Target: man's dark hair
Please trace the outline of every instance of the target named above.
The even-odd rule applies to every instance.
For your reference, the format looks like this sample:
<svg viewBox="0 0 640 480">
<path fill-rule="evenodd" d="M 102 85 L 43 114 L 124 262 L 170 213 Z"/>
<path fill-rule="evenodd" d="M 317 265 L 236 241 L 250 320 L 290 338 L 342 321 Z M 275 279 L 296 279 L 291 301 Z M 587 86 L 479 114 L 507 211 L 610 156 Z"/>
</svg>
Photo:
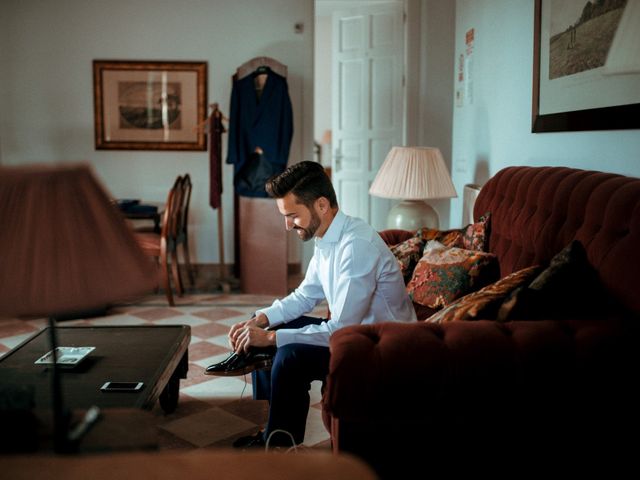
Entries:
<svg viewBox="0 0 640 480">
<path fill-rule="evenodd" d="M 273 198 L 282 198 L 289 193 L 293 193 L 297 198 L 300 203 L 304 204 L 307 208 L 311 208 L 316 200 L 322 196 L 328 199 L 332 208 L 338 207 L 335 191 L 331 182 L 322 165 L 316 162 L 308 161 L 303 161 L 289 167 L 281 174 L 271 177 L 266 183 L 265 188 L 268 194 Z"/>
</svg>

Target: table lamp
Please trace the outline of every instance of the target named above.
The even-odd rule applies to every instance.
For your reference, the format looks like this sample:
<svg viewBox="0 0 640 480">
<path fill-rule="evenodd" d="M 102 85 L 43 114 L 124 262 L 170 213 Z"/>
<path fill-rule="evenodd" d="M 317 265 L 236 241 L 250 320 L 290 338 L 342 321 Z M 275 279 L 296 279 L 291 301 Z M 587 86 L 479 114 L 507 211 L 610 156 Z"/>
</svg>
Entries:
<svg viewBox="0 0 640 480">
<path fill-rule="evenodd" d="M 33 317 L 48 317 L 50 345 L 54 359 L 50 368 L 54 433 L 54 447 L 56 451 L 70 451 L 73 437 L 79 437 L 79 430 L 70 431 L 69 415 L 64 409 L 60 373 L 56 359 L 56 319 L 73 317 L 74 313 L 85 312 L 101 308 L 151 292 L 155 285 L 155 268 L 138 246 L 130 229 L 105 190 L 97 180 L 87 164 L 51 166 L 35 165 L 13 167 L 0 167 L 0 297 L 0 318 Z"/>
<path fill-rule="evenodd" d="M 457 197 L 456 191 L 439 148 L 429 147 L 400 147 L 396 146 L 391 149 L 375 178 L 368 193 L 378 197 L 394 199 L 402 199 L 402 201 L 391 209 L 387 218 L 387 227 L 391 229 L 399 229 L 414 230 L 422 227 L 439 228 L 439 221 L 437 213 L 431 206 L 423 201 L 427 199 L 439 199 Z"/>
</svg>

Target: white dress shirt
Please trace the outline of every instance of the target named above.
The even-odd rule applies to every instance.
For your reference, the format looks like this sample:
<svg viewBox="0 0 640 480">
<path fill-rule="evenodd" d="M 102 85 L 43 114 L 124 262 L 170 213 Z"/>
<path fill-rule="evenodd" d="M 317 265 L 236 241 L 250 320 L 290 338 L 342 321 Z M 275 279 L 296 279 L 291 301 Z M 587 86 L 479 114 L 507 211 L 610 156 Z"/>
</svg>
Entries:
<svg viewBox="0 0 640 480">
<path fill-rule="evenodd" d="M 276 332 L 276 345 L 280 346 L 292 343 L 300 343 L 323 346 L 329 346 L 329 339 L 332 333 L 346 325 L 369 324 L 388 321 L 403 322 L 417 321 L 414 308 L 406 292 L 404 282 L 396 259 L 384 242 L 373 228 L 361 219 L 349 217 L 339 210 L 322 238 L 315 238 L 314 254 L 311 260 L 304 279 L 296 290 L 281 300 L 276 300 L 270 307 L 257 311 L 266 314 L 271 328 L 280 325 L 310 312 L 320 302 L 326 298 L 331 314 L 331 319 L 319 325 L 311 325 L 298 329 L 279 328 Z"/>
</svg>

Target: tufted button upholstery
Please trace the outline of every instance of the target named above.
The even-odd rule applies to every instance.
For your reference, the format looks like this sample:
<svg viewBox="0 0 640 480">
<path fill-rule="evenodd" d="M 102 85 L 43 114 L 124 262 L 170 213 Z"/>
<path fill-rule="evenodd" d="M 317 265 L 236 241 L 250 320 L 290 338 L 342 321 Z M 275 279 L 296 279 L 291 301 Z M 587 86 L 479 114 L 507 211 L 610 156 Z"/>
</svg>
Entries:
<svg viewBox="0 0 640 480">
<path fill-rule="evenodd" d="M 491 211 L 490 251 L 498 256 L 502 276 L 533 264 L 546 264 L 573 239 L 580 240 L 605 287 L 627 310 L 610 311 L 601 318 L 499 322 L 487 320 L 451 322 L 439 325 L 420 322 L 413 324 L 387 323 L 347 327 L 332 334 L 330 367 L 322 406 L 330 427 L 334 450 L 361 454 L 384 475 L 393 474 L 399 460 L 420 464 L 427 454 L 442 461 L 446 452 L 455 452 L 454 461 L 475 451 L 530 452 L 537 461 L 539 448 L 602 448 L 605 443 L 619 446 L 615 429 L 622 424 L 640 427 L 635 379 L 640 368 L 640 353 L 636 346 L 640 324 L 640 201 L 640 180 L 613 174 L 560 167 L 509 167 L 497 173 L 483 188 L 475 205 L 475 216 Z M 389 243 L 399 243 L 412 232 L 386 231 L 383 238 Z"/>
<path fill-rule="evenodd" d="M 589 261 L 599 273 L 601 281 L 614 296 L 630 309 L 640 313 L 640 284 L 637 280 L 637 269 L 640 264 L 640 180 L 615 174 L 558 167 L 509 167 L 499 172 L 483 187 L 475 204 L 474 213 L 476 217 L 487 211 L 491 212 L 491 230 L 489 251 L 499 256 L 502 276 L 533 264 L 545 264 L 573 239 L 580 240 L 585 247 Z"/>
</svg>

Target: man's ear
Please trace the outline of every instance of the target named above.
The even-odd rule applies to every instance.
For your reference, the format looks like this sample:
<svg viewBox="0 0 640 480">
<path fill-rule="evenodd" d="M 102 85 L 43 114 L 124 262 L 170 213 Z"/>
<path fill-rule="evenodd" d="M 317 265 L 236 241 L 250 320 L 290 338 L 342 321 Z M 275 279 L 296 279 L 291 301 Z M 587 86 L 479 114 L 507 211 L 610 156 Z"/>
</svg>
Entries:
<svg viewBox="0 0 640 480">
<path fill-rule="evenodd" d="M 325 214 L 329 209 L 330 205 L 328 199 L 325 197 L 320 197 L 316 200 L 316 204 L 318 209 L 320 213 Z"/>
</svg>

